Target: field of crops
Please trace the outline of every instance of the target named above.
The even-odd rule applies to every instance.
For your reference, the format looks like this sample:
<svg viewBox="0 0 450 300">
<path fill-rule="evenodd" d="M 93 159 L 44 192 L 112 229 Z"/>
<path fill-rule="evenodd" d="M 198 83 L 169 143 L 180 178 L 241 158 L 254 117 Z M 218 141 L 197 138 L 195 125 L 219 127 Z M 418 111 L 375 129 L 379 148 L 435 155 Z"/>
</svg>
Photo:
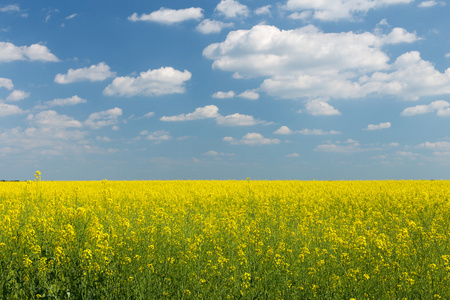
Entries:
<svg viewBox="0 0 450 300">
<path fill-rule="evenodd" d="M 450 181 L 345 181 L 341 182 L 263 181 L 142 181 L 50 182 L 36 180 L 28 182 L 0 183 L 0 299 L 195 299 L 406 299 L 450 299 Z"/>
</svg>

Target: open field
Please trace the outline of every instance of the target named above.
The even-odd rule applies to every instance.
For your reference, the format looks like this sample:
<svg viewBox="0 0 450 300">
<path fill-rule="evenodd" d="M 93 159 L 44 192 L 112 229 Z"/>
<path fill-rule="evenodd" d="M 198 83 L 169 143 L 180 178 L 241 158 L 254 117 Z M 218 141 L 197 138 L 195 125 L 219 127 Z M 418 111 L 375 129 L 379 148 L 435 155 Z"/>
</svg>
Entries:
<svg viewBox="0 0 450 300">
<path fill-rule="evenodd" d="M 189 181 L 9 182 L 0 183 L 0 299 L 7 299 L 173 299 L 203 298 L 209 299 L 450 299 L 450 181 L 350 181 L 346 182 L 248 181 Z"/>
</svg>

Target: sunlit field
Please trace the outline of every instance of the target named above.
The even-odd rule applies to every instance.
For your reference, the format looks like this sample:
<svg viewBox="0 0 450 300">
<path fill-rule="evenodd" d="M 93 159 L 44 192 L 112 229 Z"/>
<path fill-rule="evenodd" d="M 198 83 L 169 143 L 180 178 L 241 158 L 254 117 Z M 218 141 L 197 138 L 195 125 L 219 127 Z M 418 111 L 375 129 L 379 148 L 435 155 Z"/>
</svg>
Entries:
<svg viewBox="0 0 450 300">
<path fill-rule="evenodd" d="M 450 181 L 340 181 L 334 182 L 270 181 L 142 181 L 51 182 L 37 180 L 28 182 L 0 182 L 0 299 L 195 299 L 450 299 Z"/>
</svg>

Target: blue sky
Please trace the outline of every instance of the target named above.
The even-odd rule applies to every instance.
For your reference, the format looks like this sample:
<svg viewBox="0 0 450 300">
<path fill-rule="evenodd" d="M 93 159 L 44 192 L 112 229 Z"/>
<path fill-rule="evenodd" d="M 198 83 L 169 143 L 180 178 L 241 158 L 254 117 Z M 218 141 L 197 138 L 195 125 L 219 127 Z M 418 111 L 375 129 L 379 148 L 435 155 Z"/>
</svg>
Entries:
<svg viewBox="0 0 450 300">
<path fill-rule="evenodd" d="M 449 4 L 445 1 L 383 0 L 334 1 L 283 0 L 279 1 L 232 0 L 70 1 L 3 1 L 0 5 L 0 179 L 32 179 L 35 171 L 40 169 L 43 180 L 246 179 L 354 180 L 361 179 L 450 179 L 450 35 Z"/>
</svg>

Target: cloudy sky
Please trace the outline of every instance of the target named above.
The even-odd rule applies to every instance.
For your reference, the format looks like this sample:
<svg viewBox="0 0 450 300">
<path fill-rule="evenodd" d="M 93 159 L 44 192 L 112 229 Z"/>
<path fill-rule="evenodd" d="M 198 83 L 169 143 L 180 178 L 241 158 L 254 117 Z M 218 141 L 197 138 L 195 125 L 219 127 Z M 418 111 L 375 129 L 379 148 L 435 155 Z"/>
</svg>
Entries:
<svg viewBox="0 0 450 300">
<path fill-rule="evenodd" d="M 116 0 L 20 1 L 11 0 L 0 3 L 0 179 L 32 179 L 35 171 L 40 169 L 43 180 L 228 179 L 299 179 L 303 180 L 374 179 L 450 179 L 450 2 L 439 0 L 324 0 L 320 1 L 298 0 L 267 1 L 263 0 L 152 0 L 120 1 Z"/>
</svg>

